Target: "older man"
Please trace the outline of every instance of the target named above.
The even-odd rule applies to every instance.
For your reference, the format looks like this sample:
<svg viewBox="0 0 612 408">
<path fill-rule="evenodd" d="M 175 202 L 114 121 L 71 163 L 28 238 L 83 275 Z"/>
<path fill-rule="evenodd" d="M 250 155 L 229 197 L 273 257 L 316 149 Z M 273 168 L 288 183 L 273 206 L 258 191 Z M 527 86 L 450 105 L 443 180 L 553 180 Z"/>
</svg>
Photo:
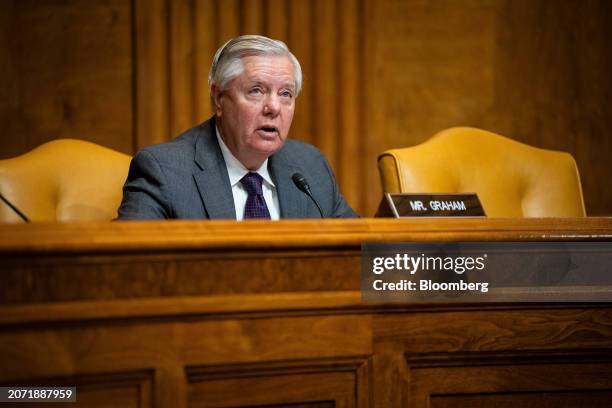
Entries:
<svg viewBox="0 0 612 408">
<path fill-rule="evenodd" d="M 219 49 L 214 57 L 209 76 L 209 83 L 215 115 L 207 121 L 187 131 L 171 142 L 145 148 L 133 158 L 124 188 L 123 200 L 119 209 L 119 219 L 161 219 L 174 218 L 189 219 L 304 218 L 355 217 L 356 215 L 342 197 L 329 164 L 314 146 L 287 139 L 295 108 L 295 101 L 300 91 L 302 76 L 299 63 L 283 42 L 260 36 L 249 35 L 232 39 Z"/>
</svg>

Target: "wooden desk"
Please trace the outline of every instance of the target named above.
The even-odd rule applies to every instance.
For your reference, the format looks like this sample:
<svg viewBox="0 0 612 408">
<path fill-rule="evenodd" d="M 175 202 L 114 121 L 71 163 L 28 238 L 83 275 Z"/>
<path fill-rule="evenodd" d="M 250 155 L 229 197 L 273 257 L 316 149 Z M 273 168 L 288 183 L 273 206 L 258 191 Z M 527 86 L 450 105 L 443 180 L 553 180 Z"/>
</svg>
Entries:
<svg viewBox="0 0 612 408">
<path fill-rule="evenodd" d="M 200 407 L 209 406 L 373 407 L 408 406 L 414 407 L 565 406 L 609 406 L 612 396 L 612 304 L 362 304 L 360 300 L 360 246 L 361 242 L 403 241 L 412 242 L 473 241 L 612 240 L 612 219 L 395 220 L 344 220 L 260 222 L 135 222 L 84 224 L 2 225 L 0 231 L 0 384 L 78 385 L 76 406 Z"/>
</svg>

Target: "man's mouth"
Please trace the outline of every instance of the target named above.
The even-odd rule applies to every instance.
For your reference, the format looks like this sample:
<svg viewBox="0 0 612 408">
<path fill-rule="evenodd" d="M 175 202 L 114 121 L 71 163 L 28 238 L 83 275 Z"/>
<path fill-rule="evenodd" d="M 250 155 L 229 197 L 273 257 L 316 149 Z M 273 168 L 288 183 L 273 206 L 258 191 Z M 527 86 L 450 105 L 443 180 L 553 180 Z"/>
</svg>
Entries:
<svg viewBox="0 0 612 408">
<path fill-rule="evenodd" d="M 267 135 L 275 135 L 279 133 L 277 128 L 274 126 L 262 126 L 257 129 L 257 130 L 262 132 Z"/>
</svg>

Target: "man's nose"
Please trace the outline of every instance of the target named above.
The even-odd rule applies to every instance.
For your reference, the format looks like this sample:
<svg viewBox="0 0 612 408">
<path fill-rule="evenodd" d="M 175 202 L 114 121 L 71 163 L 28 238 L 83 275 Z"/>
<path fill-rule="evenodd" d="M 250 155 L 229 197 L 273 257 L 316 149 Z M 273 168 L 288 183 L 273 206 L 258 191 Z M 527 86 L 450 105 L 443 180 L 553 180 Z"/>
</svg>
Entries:
<svg viewBox="0 0 612 408">
<path fill-rule="evenodd" d="M 275 95 L 269 95 L 264 102 L 263 111 L 264 115 L 268 116 L 275 116 L 279 114 L 280 110 L 280 102 L 277 96 Z"/>
</svg>

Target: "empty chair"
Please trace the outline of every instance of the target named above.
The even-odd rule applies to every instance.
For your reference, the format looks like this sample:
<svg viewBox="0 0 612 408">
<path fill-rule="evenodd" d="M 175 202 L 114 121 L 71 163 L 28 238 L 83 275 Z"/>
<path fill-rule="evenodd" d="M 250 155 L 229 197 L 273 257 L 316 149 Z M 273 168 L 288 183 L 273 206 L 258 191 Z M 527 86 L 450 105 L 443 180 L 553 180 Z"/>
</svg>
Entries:
<svg viewBox="0 0 612 408">
<path fill-rule="evenodd" d="M 69 139 L 59 139 L 44 144 L 20 156 L 0 161 L 0 192 L 32 221 L 60 221 L 110 220 L 116 217 L 122 194 L 122 186 L 126 179 L 131 156 L 85 141 Z M 19 216 L 6 205 L 0 201 L 0 222 L 23 222 Z"/>
<path fill-rule="evenodd" d="M 442 131 L 420 145 L 386 151 L 379 156 L 378 163 L 384 192 L 473 192 L 477 193 L 487 215 L 491 217 L 581 217 L 586 216 L 578 170 L 573 157 L 567 153 L 536 148 L 490 132 L 473 128 L 459 127 Z"/>
</svg>

